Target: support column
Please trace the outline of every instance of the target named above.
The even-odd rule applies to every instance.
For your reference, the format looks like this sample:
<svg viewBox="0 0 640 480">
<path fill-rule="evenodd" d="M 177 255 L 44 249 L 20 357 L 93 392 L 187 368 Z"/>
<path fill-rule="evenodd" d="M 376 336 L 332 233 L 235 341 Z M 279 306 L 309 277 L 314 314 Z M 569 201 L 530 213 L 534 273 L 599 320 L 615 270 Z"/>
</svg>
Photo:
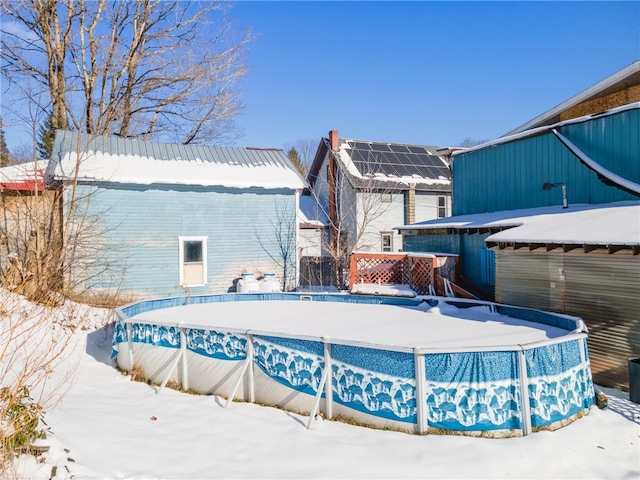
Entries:
<svg viewBox="0 0 640 480">
<path fill-rule="evenodd" d="M 529 384 L 526 363 L 526 355 L 524 350 L 518 350 L 518 369 L 520 389 L 520 397 L 521 399 L 520 412 L 522 423 L 522 431 L 524 436 L 528 435 L 532 433 L 531 416 L 531 412 L 529 398 Z"/>
</svg>

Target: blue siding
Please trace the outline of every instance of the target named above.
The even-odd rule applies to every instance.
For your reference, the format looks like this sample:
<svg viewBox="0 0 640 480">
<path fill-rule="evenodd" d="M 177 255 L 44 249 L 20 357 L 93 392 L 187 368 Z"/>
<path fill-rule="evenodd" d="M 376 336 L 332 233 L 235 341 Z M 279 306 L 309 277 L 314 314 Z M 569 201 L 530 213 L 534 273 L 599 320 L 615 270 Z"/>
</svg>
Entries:
<svg viewBox="0 0 640 480">
<path fill-rule="evenodd" d="M 485 246 L 485 240 L 490 233 L 476 234 L 460 233 L 462 234 L 439 234 L 403 235 L 403 251 L 410 252 L 452 253 L 460 255 L 460 274 L 475 285 L 488 292 L 494 292 L 494 285 L 485 276 L 484 266 L 481 251 Z"/>
<path fill-rule="evenodd" d="M 569 203 L 590 203 L 594 204 L 628 200 L 636 200 L 640 197 L 599 181 L 598 175 L 582 164 L 551 132 L 534 137 L 525 138 L 456 155 L 452 164 L 453 178 L 453 215 L 459 215 L 536 207 L 561 204 L 562 198 L 560 188 L 542 191 L 543 183 L 566 182 Z M 633 182 L 640 183 L 640 109 L 633 109 L 606 116 L 596 117 L 587 121 L 563 126 L 558 130 L 573 142 L 583 151 L 605 168 Z"/>
<path fill-rule="evenodd" d="M 462 276 L 475 285 L 486 291 L 493 292 L 495 287 L 484 282 L 482 267 L 481 250 L 485 248 L 485 239 L 491 234 L 485 233 L 483 234 L 460 234 L 461 244 L 460 263 Z"/>
<path fill-rule="evenodd" d="M 275 239 L 278 228 L 292 222 L 295 230 L 296 209 L 295 190 L 236 189 L 191 187 L 130 186 L 118 184 L 102 184 L 98 187 L 84 185 L 78 186 L 78 197 L 88 197 L 88 217 L 100 219 L 97 234 L 107 246 L 102 248 L 106 256 L 98 261 L 103 264 L 111 261 L 115 267 L 126 267 L 120 291 L 147 296 L 165 296 L 185 294 L 185 289 L 179 286 L 179 247 L 178 236 L 207 236 L 208 285 L 190 288 L 188 294 L 222 293 L 228 291 L 244 269 L 260 272 L 273 271 L 281 278 L 283 270 L 274 263 L 279 259 L 280 242 Z M 86 282 L 84 287 L 95 288 L 113 286 L 113 278 L 107 275 L 100 275 Z M 290 245 L 292 275 L 295 275 L 295 233 Z"/>
<path fill-rule="evenodd" d="M 495 252 L 491 250 L 484 248 L 480 250 L 480 259 L 481 277 L 483 284 L 495 286 Z"/>
<path fill-rule="evenodd" d="M 403 252 L 423 252 L 460 254 L 460 240 L 458 234 L 445 234 L 423 235 L 411 235 L 403 234 Z"/>
</svg>

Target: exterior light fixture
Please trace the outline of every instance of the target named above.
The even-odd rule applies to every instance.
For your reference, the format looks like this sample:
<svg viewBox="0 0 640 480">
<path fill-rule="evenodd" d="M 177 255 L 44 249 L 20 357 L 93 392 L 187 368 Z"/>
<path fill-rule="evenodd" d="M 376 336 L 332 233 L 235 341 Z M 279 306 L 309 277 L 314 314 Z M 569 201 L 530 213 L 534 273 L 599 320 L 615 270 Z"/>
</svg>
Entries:
<svg viewBox="0 0 640 480">
<path fill-rule="evenodd" d="M 566 189 L 566 184 L 563 182 L 560 182 L 556 183 L 544 183 L 542 187 L 543 190 L 548 191 L 555 187 L 560 186 L 562 187 L 563 208 L 568 208 L 568 205 Z"/>
</svg>

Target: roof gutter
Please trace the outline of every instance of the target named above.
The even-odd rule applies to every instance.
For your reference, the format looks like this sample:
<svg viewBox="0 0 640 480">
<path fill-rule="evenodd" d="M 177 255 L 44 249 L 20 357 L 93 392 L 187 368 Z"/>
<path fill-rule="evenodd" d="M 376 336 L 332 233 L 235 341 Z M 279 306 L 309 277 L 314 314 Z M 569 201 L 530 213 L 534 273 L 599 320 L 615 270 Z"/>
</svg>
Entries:
<svg viewBox="0 0 640 480">
<path fill-rule="evenodd" d="M 629 192 L 640 195 L 640 184 L 628 180 L 610 171 L 602 166 L 592 159 L 581 150 L 572 142 L 562 134 L 558 132 L 556 128 L 552 128 L 551 131 L 560 141 L 563 145 L 569 149 L 575 156 L 579 158 L 582 163 L 595 172 L 602 178 L 623 189 Z"/>
</svg>

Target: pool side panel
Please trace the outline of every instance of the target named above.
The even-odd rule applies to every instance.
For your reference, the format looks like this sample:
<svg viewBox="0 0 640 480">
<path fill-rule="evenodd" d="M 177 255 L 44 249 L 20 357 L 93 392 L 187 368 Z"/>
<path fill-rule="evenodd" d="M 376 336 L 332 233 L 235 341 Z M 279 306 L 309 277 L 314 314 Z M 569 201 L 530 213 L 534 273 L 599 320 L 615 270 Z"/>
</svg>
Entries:
<svg viewBox="0 0 640 480">
<path fill-rule="evenodd" d="M 417 430 L 416 355 L 424 357 L 424 409 L 429 432 L 456 433 L 496 437 L 522 435 L 522 401 L 527 401 L 534 430 L 559 428 L 584 414 L 595 401 L 585 334 L 573 334 L 565 338 L 507 350 L 448 353 L 411 353 L 376 347 L 331 343 L 331 381 L 333 416 L 376 427 L 412 431 Z M 180 384 L 182 380 L 181 368 L 176 368 L 180 347 L 180 330 L 185 333 L 189 388 L 196 392 L 228 396 L 234 393 L 233 386 L 239 383 L 247 355 L 247 332 L 226 332 L 219 329 L 188 328 L 182 325 L 155 325 L 131 321 L 126 317 L 147 311 L 193 303 L 210 303 L 232 301 L 301 300 L 304 295 L 276 294 L 243 295 L 227 294 L 155 300 L 133 304 L 119 309 L 114 332 L 113 349 L 117 364 L 125 370 L 139 365 L 148 379 L 159 383 L 166 380 Z M 251 376 L 256 401 L 304 414 L 312 410 L 324 370 L 327 338 L 314 340 L 253 334 L 252 345 L 255 355 L 241 388 L 235 392 L 235 398 L 247 399 L 247 376 Z M 312 297 L 316 301 L 334 301 L 354 303 L 392 303 L 400 305 L 415 305 L 421 302 L 411 299 L 369 298 L 330 294 Z M 577 325 L 573 319 L 525 309 L 524 319 L 572 329 Z M 529 399 L 521 399 L 518 360 L 520 354 L 526 359 L 526 382 Z M 520 309 L 507 308 L 502 312 L 523 319 Z M 322 392 L 321 411 L 326 411 L 326 401 Z"/>
<path fill-rule="evenodd" d="M 429 354 L 425 355 L 427 420 L 430 427 L 446 430 L 462 431 L 513 430 L 518 431 L 522 428 L 517 360 L 517 352 L 476 352 Z"/>
<path fill-rule="evenodd" d="M 590 380 L 590 370 L 588 365 L 581 355 L 581 345 L 583 338 L 577 340 L 534 348 L 525 352 L 529 379 L 529 399 L 531 411 L 532 424 L 533 428 L 547 427 L 571 417 L 588 408 L 594 403 L 594 395 L 593 386 Z"/>
</svg>

